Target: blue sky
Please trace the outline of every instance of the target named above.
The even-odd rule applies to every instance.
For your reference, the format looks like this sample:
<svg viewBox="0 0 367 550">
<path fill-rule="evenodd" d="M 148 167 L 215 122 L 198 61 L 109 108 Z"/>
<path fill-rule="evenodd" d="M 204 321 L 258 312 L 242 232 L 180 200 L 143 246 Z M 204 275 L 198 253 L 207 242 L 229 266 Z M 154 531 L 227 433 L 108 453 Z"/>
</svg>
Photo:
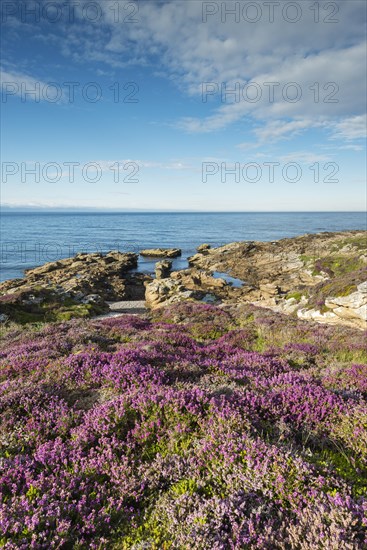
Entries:
<svg viewBox="0 0 367 550">
<path fill-rule="evenodd" d="M 363 210 L 366 205 L 365 99 L 366 85 L 365 61 L 366 55 L 365 2 L 359 0 L 320 2 L 316 13 L 315 2 L 247 2 L 156 1 L 4 0 L 2 6 L 2 122 L 2 205 L 14 207 L 111 208 L 115 209 L 261 211 Z"/>
</svg>

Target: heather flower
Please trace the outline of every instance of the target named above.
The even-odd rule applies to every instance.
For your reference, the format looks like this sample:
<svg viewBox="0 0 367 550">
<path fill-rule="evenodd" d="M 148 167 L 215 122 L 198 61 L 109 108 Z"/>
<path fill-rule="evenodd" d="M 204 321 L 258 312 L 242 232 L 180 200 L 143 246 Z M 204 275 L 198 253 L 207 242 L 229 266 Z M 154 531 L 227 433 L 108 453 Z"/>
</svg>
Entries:
<svg viewBox="0 0 367 550">
<path fill-rule="evenodd" d="M 154 313 L 151 319 L 128 316 L 99 320 L 80 320 L 9 332 L 0 343 L 0 524 L 3 548 L 95 548 L 157 548 L 234 549 L 358 549 L 366 546 L 367 443 L 366 364 L 349 358 L 363 356 L 363 334 L 336 327 L 318 327 L 248 305 L 225 309 L 203 304 L 182 303 Z"/>
</svg>

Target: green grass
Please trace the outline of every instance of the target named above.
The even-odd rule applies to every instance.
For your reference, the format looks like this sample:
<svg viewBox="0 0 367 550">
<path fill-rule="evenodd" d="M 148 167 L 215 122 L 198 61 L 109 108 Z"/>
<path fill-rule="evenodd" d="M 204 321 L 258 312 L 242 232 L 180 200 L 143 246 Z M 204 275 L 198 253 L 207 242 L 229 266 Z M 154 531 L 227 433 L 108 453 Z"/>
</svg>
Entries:
<svg viewBox="0 0 367 550">
<path fill-rule="evenodd" d="M 326 266 L 326 270 L 331 270 L 332 276 L 327 280 L 321 282 L 309 289 L 309 294 L 308 307 L 317 309 L 325 305 L 326 298 L 340 297 L 344 297 L 348 296 L 357 290 L 358 285 L 367 280 L 367 272 L 366 265 L 360 259 L 352 258 L 349 259 L 345 258 L 342 264 L 339 260 L 329 261 Z"/>
<path fill-rule="evenodd" d="M 339 242 L 334 244 L 333 246 L 333 250 L 337 251 L 349 245 L 355 248 L 360 251 L 363 251 L 367 253 L 367 234 L 365 235 L 359 236 L 346 238 Z"/>
<path fill-rule="evenodd" d="M 71 306 L 67 309 L 62 308 L 55 312 L 53 315 L 57 321 L 68 321 L 73 318 L 85 318 L 90 316 L 93 311 L 93 307 L 88 304 L 79 304 Z"/>
<path fill-rule="evenodd" d="M 319 275 L 322 271 L 332 276 L 339 276 L 359 270 L 366 266 L 366 263 L 358 256 L 347 257 L 343 256 L 328 256 L 316 260 L 313 271 L 313 275 Z"/>
<path fill-rule="evenodd" d="M 305 265 L 309 264 L 311 262 L 315 261 L 315 256 L 312 256 L 303 254 L 301 255 L 300 256 L 301 261 L 302 260 Z"/>
<path fill-rule="evenodd" d="M 286 299 L 288 300 L 292 298 L 293 298 L 298 302 L 300 302 L 302 298 L 305 294 L 306 293 L 302 291 L 296 291 L 294 292 L 289 293 L 286 295 Z"/>
<path fill-rule="evenodd" d="M 350 485 L 353 496 L 367 496 L 367 468 L 361 461 L 353 457 L 349 457 L 345 454 L 337 450 L 326 448 L 313 454 L 310 462 L 319 467 L 326 476 L 329 467 Z"/>
</svg>

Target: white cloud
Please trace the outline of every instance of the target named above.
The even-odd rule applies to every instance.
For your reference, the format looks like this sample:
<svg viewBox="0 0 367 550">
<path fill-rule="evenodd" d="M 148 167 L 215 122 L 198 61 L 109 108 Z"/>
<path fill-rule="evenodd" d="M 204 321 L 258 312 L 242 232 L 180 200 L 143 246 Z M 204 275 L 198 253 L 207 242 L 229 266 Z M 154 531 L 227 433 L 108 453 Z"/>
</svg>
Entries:
<svg viewBox="0 0 367 550">
<path fill-rule="evenodd" d="M 8 98 L 15 95 L 22 98 L 20 99 L 24 102 L 33 101 L 38 103 L 44 101 L 54 103 L 61 103 L 66 100 L 64 92 L 59 84 L 50 82 L 48 83 L 29 75 L 18 72 L 11 72 L 1 69 L 0 70 L 0 81 L 1 85 L 2 101 L 6 102 Z"/>
<path fill-rule="evenodd" d="M 31 76 L 19 73 L 11 73 L 1 69 L 0 72 L 0 78 L 3 101 L 7 100 L 8 97 L 15 95 L 28 98 L 29 97 L 38 102 L 41 101 L 42 97 L 41 86 L 45 86 L 45 83 L 39 81 Z M 25 91 L 29 91 L 28 95 Z"/>
<path fill-rule="evenodd" d="M 283 163 L 295 162 L 308 165 L 312 164 L 316 162 L 325 162 L 333 160 L 331 155 L 316 153 L 311 151 L 298 151 L 281 156 L 280 159 Z"/>
<path fill-rule="evenodd" d="M 91 62 L 103 64 L 117 71 L 126 66 L 146 66 L 156 73 L 158 59 L 160 73 L 175 81 L 182 91 L 201 101 L 202 83 L 213 82 L 219 86 L 224 83 L 231 87 L 238 83 L 242 86 L 254 81 L 261 89 L 262 95 L 256 103 L 242 98 L 238 103 L 221 103 L 218 94 L 212 104 L 212 113 L 205 117 L 187 117 L 177 122 L 177 127 L 192 133 L 217 131 L 239 122 L 247 125 L 256 121 L 255 135 L 261 140 L 283 138 L 314 127 L 324 126 L 334 137 L 343 140 L 357 139 L 363 132 L 361 117 L 365 110 L 365 26 L 366 4 L 358 0 L 337 0 L 330 4 L 339 8 L 333 16 L 330 8 L 320 5 L 319 23 L 315 21 L 315 3 L 307 0 L 296 3 L 302 11 L 300 21 L 293 23 L 286 20 L 284 9 L 288 3 L 284 0 L 276 3 L 274 22 L 269 21 L 269 9 L 259 1 L 261 18 L 256 24 L 246 21 L 242 11 L 238 22 L 229 14 L 223 23 L 221 16 L 222 5 L 228 11 L 244 4 L 238 1 L 214 2 L 219 11 L 203 20 L 203 2 L 180 0 L 165 2 L 154 0 L 137 3 L 139 10 L 135 15 L 137 22 L 129 22 L 125 1 L 105 0 L 100 2 L 103 19 L 94 24 L 86 21 L 81 6 L 74 8 L 79 19 L 72 25 L 54 25 L 50 25 L 44 38 L 49 37 L 60 44 L 63 54 L 78 63 Z M 297 101 L 283 99 L 288 91 L 291 98 L 295 91 L 289 83 L 296 83 L 303 96 Z M 280 84 L 274 88 L 274 100 L 269 99 L 269 82 Z M 119 8 L 119 21 L 115 21 L 117 5 Z"/>
<path fill-rule="evenodd" d="M 366 115 L 360 115 L 356 116 L 350 117 L 338 122 L 333 125 L 334 133 L 334 138 L 343 138 L 349 141 L 349 140 L 362 139 L 366 137 L 367 131 L 367 119 Z"/>
<path fill-rule="evenodd" d="M 212 114 L 204 118 L 186 117 L 178 122 L 178 127 L 190 132 L 210 132 L 219 130 L 239 121 L 248 123 L 249 118 L 266 123 L 263 129 L 257 130 L 257 135 L 274 139 L 323 124 L 341 139 L 354 139 L 360 135 L 362 128 L 358 119 L 365 110 L 365 62 L 366 48 L 364 23 L 367 5 L 357 0 L 337 1 L 338 13 L 334 15 L 335 23 L 326 23 L 325 19 L 330 12 L 321 10 L 319 24 L 314 21 L 313 2 L 298 3 L 302 10 L 302 19 L 297 23 L 285 22 L 282 11 L 286 2 L 282 0 L 275 12 L 274 22 L 270 24 L 267 10 L 260 1 L 262 16 L 258 23 L 248 23 L 242 18 L 237 24 L 230 14 L 224 24 L 221 19 L 221 5 L 229 10 L 242 3 L 235 2 L 215 3 L 220 12 L 208 17 L 205 24 L 202 17 L 203 3 L 177 0 L 173 2 L 146 2 L 139 4 L 139 23 L 122 26 L 112 23 L 112 13 L 109 3 L 104 3 L 106 16 L 112 35 L 107 48 L 124 59 L 127 43 L 135 56 L 135 61 L 142 58 L 145 49 L 145 62 L 151 54 L 159 54 L 167 70 L 176 77 L 189 94 L 200 97 L 204 82 L 225 83 L 232 88 L 236 84 L 245 85 L 250 82 L 256 82 L 262 90 L 262 96 L 258 102 L 241 101 L 229 104 L 219 104 Z M 284 100 L 283 92 L 293 94 L 295 89 L 286 85 L 296 82 L 303 96 L 296 102 Z M 276 81 L 274 102 L 269 99 L 269 88 L 263 84 Z"/>
<path fill-rule="evenodd" d="M 296 120 L 286 121 L 278 120 L 272 121 L 266 124 L 262 127 L 255 130 L 255 134 L 261 142 L 276 140 L 282 138 L 290 138 L 298 134 L 306 129 L 310 128 L 316 124 L 310 119 L 306 119 L 304 120 Z"/>
<path fill-rule="evenodd" d="M 325 122 L 348 115 L 353 112 L 362 113 L 364 109 L 365 85 L 364 72 L 362 68 L 365 61 L 366 43 L 339 50 L 329 50 L 301 59 L 293 55 L 277 63 L 272 73 L 255 74 L 249 83 L 244 83 L 238 80 L 237 95 L 232 97 L 237 101 L 233 103 L 224 103 L 206 118 L 186 118 L 179 121 L 179 126 L 190 132 L 208 132 L 224 128 L 237 121 L 246 121 L 249 116 L 260 121 L 272 119 L 264 128 L 254 132 L 259 135 L 270 133 L 269 137 L 276 138 L 278 131 L 281 136 L 289 130 L 311 127 L 316 127 Z M 235 89 L 235 82 L 230 82 L 227 89 Z M 288 124 L 278 119 L 286 119 L 293 118 Z M 222 99 L 220 91 L 217 98 Z"/>
<path fill-rule="evenodd" d="M 347 145 L 342 145 L 337 148 L 340 150 L 351 150 L 355 151 L 360 152 L 365 150 L 363 146 L 362 145 L 352 144 L 345 144 Z"/>
<path fill-rule="evenodd" d="M 174 170 L 179 171 L 191 169 L 193 167 L 184 160 L 172 160 L 165 162 L 161 162 L 149 160 L 133 159 L 121 159 L 119 160 L 101 160 L 93 161 L 100 167 L 103 172 L 111 171 L 111 166 L 119 164 L 119 170 L 123 170 L 125 165 L 129 163 L 134 163 L 140 168 L 153 169 Z"/>
</svg>

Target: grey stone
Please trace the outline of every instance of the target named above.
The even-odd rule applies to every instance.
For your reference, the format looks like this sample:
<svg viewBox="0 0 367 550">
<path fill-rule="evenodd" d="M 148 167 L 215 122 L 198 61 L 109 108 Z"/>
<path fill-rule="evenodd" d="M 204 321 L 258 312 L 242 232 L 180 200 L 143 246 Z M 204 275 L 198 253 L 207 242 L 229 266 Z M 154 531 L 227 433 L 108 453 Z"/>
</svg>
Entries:
<svg viewBox="0 0 367 550">
<path fill-rule="evenodd" d="M 98 304 L 103 302 L 103 301 L 100 295 L 96 294 L 91 294 L 86 296 L 80 301 L 85 304 Z"/>
</svg>

